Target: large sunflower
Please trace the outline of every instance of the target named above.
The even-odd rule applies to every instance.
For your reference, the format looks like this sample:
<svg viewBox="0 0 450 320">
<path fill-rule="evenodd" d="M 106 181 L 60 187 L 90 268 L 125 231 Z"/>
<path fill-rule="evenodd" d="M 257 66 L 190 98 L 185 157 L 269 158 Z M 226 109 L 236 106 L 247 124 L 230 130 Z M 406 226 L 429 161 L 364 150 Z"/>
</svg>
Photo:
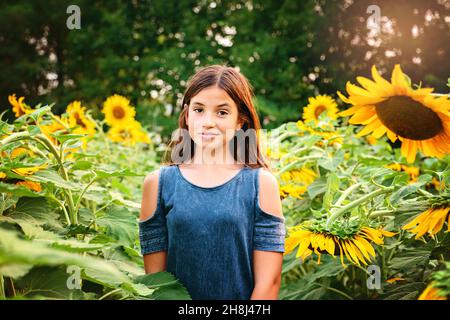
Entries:
<svg viewBox="0 0 450 320">
<path fill-rule="evenodd" d="M 105 115 L 106 123 L 112 127 L 115 126 L 126 126 L 129 122 L 133 120 L 136 113 L 134 107 L 130 107 L 130 101 L 126 98 L 122 96 L 115 94 L 115 95 L 108 97 L 104 104 L 102 111 Z"/>
<path fill-rule="evenodd" d="M 319 122 L 319 116 L 325 112 L 327 116 L 331 119 L 337 119 L 338 115 L 337 114 L 338 111 L 337 104 L 333 98 L 329 96 L 325 95 L 319 95 L 317 96 L 308 98 L 309 103 L 303 110 L 303 119 L 307 124 L 311 121 L 315 123 Z"/>
<path fill-rule="evenodd" d="M 375 66 L 371 67 L 373 80 L 362 77 L 357 77 L 357 81 L 361 84 L 362 88 L 347 82 L 346 88 L 349 95 L 348 99 L 339 92 L 339 96 L 344 102 L 354 105 L 349 109 L 339 113 L 340 117 L 354 115 L 349 119 L 349 123 L 367 125 L 358 133 L 358 137 L 372 133 L 373 137 L 378 139 L 386 133 L 389 139 L 394 142 L 398 139 L 402 142 L 401 153 L 409 163 L 414 162 L 417 150 L 421 150 L 426 156 L 441 157 L 450 152 L 450 101 L 446 96 L 436 97 L 430 95 L 434 88 L 427 88 L 413 89 L 399 65 L 395 65 L 390 82 L 380 76 Z"/>
<path fill-rule="evenodd" d="M 342 230 L 335 232 L 326 231 L 321 228 L 316 228 L 300 225 L 289 229 L 289 236 L 285 241 L 285 255 L 291 252 L 298 246 L 296 257 L 304 260 L 314 252 L 318 257 L 318 263 L 320 263 L 321 254 L 330 254 L 331 256 L 340 255 L 341 264 L 345 267 L 344 258 L 344 254 L 348 261 L 359 266 L 362 264 L 367 265 L 376 255 L 371 243 L 372 242 L 378 245 L 383 245 L 383 236 L 392 236 L 395 234 L 390 232 L 365 226 L 346 234 Z"/>
</svg>

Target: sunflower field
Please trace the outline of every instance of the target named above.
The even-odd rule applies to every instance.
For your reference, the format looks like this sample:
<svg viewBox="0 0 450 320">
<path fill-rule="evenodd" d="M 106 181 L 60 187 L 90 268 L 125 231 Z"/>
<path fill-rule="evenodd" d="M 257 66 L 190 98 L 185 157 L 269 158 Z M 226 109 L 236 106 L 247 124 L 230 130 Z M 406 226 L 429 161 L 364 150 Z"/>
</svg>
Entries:
<svg viewBox="0 0 450 320">
<path fill-rule="evenodd" d="M 357 77 L 358 86 L 348 81 L 345 91 L 336 92 L 342 103 L 329 95 L 312 96 L 296 122 L 289 122 L 259 135 L 262 148 L 279 183 L 287 231 L 279 300 L 323 299 L 448 299 L 450 292 L 450 95 L 433 93 L 433 89 L 415 86 L 397 64 L 389 81 L 380 76 L 374 65 L 371 78 Z M 145 275 L 138 239 L 138 220 L 143 176 L 157 168 L 166 145 L 161 136 L 143 127 L 135 118 L 135 110 L 126 97 L 114 94 L 103 102 L 104 119 L 94 119 L 80 101 L 72 101 L 61 116 L 53 114 L 51 105 L 31 107 L 13 94 L 8 98 L 16 118 L 13 123 L 0 120 L 0 299 L 191 299 L 183 285 L 168 272 Z"/>
</svg>

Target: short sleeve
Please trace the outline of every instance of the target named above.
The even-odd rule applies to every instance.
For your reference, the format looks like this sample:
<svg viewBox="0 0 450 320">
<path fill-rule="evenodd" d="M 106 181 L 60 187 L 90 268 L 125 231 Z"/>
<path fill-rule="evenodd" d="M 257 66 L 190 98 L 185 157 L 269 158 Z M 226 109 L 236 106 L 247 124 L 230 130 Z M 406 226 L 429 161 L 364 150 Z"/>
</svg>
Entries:
<svg viewBox="0 0 450 320">
<path fill-rule="evenodd" d="M 273 215 L 262 210 L 259 204 L 259 181 L 258 170 L 256 170 L 256 189 L 255 206 L 256 210 L 255 214 L 254 233 L 253 239 L 254 245 L 254 250 L 284 252 L 286 230 L 285 229 L 285 218 Z"/>
<path fill-rule="evenodd" d="M 166 218 L 164 210 L 162 194 L 163 180 L 163 173 L 164 169 L 162 166 L 159 171 L 157 205 L 154 214 L 145 220 L 139 221 L 139 237 L 141 249 L 141 254 L 143 255 L 159 251 L 168 250 L 168 242 Z"/>
</svg>

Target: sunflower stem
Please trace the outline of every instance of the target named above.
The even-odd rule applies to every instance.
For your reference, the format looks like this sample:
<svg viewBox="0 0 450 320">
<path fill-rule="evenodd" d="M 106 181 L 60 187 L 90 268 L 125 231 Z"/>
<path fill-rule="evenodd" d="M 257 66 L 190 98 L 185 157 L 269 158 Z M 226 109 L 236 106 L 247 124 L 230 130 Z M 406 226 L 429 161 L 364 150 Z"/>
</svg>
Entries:
<svg viewBox="0 0 450 320">
<path fill-rule="evenodd" d="M 376 210 L 378 211 L 374 211 L 370 214 L 369 214 L 368 218 L 373 219 L 378 217 L 387 216 L 391 216 L 395 215 L 396 210 Z"/>
<path fill-rule="evenodd" d="M 97 175 L 94 171 L 94 177 L 85 187 L 82 191 L 79 197 L 75 206 L 76 213 L 77 211 L 78 213 L 79 206 L 82 198 L 84 194 L 87 190 L 89 187 L 89 186 L 93 184 L 97 178 Z"/>
<path fill-rule="evenodd" d="M 63 212 L 66 219 L 68 225 L 72 224 L 71 223 L 68 213 L 63 203 L 57 199 L 54 195 L 50 195 L 50 199 L 51 199 L 58 203 L 62 209 Z"/>
<path fill-rule="evenodd" d="M 5 299 L 6 297 L 4 283 L 4 278 L 2 274 L 0 274 L 0 299 Z"/>
<path fill-rule="evenodd" d="M 275 174 L 276 177 L 278 177 L 283 173 L 289 170 L 297 165 L 297 164 L 302 162 L 306 160 L 316 159 L 320 159 L 322 157 L 318 156 L 304 156 L 306 157 L 302 157 L 294 161 L 285 167 Z"/>
<path fill-rule="evenodd" d="M 121 291 L 123 289 L 119 288 L 114 290 L 113 290 L 107 293 L 98 299 L 98 300 L 102 300 L 107 297 L 111 295 Z"/>
<path fill-rule="evenodd" d="M 34 137 L 30 137 L 31 139 L 41 143 L 46 146 L 55 157 L 60 167 L 61 174 L 64 180 L 69 181 L 68 174 L 62 162 L 58 152 L 53 144 L 44 134 L 39 134 Z M 73 202 L 73 198 L 71 190 L 65 190 L 65 191 L 69 205 L 69 213 L 71 220 L 71 224 L 78 224 L 78 220 L 77 213 Z"/>
<path fill-rule="evenodd" d="M 339 209 L 335 210 L 336 211 L 331 210 L 332 214 L 331 215 L 328 219 L 326 223 L 326 229 L 329 230 L 332 223 L 338 218 L 346 212 L 347 212 L 361 204 L 379 195 L 383 194 L 388 193 L 394 190 L 396 188 L 393 186 L 389 187 L 385 187 L 381 189 L 376 190 L 360 198 L 353 201 Z"/>
<path fill-rule="evenodd" d="M 4 146 L 7 144 L 12 142 L 21 140 L 26 139 L 30 137 L 30 133 L 27 131 L 20 131 L 22 132 L 17 132 L 12 134 L 5 138 L 1 140 L 0 141 L 0 146 Z"/>
<path fill-rule="evenodd" d="M 337 206 L 335 207 L 341 206 L 342 202 L 347 198 L 350 193 L 361 185 L 361 183 L 356 183 L 344 191 L 340 197 L 333 206 Z"/>
<path fill-rule="evenodd" d="M 429 197 L 433 197 L 434 195 L 430 193 L 425 190 L 419 188 L 418 191 L 419 192 L 423 195 Z"/>
<path fill-rule="evenodd" d="M 293 136 L 295 136 L 299 134 L 299 132 L 293 132 L 287 131 L 289 132 L 286 132 L 282 134 L 276 138 L 275 143 L 281 143 L 281 141 L 288 137 Z"/>
</svg>

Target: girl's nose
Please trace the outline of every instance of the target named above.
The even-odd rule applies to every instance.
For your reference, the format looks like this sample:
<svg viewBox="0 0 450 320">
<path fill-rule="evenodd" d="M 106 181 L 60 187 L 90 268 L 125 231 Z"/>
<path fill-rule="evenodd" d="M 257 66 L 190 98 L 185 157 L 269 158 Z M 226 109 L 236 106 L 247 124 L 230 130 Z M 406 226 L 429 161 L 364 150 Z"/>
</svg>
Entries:
<svg viewBox="0 0 450 320">
<path fill-rule="evenodd" d="M 212 116 L 207 116 L 209 115 L 205 116 L 204 122 L 204 126 L 207 127 L 213 127 L 215 124 L 214 119 L 213 121 Z"/>
</svg>

